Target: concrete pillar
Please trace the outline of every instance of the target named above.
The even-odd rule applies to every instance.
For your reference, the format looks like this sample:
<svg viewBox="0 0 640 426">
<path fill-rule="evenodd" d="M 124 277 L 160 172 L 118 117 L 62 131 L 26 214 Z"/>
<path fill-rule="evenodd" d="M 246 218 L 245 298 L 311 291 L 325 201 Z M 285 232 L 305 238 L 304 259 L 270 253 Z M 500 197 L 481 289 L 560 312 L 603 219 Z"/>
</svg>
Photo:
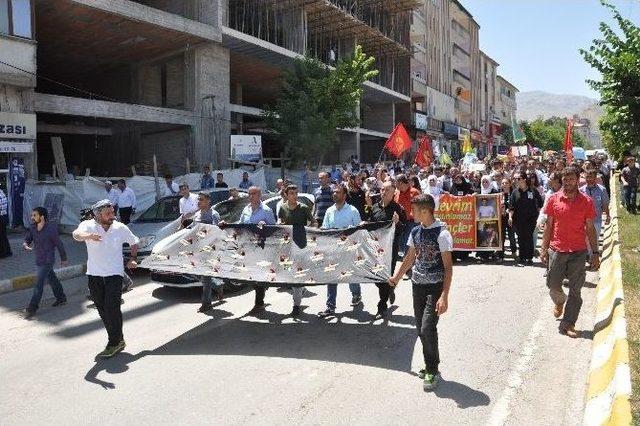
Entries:
<svg viewBox="0 0 640 426">
<path fill-rule="evenodd" d="M 243 87 L 241 83 L 236 83 L 234 86 L 234 103 L 237 105 L 243 105 Z M 237 134 L 240 135 L 244 134 L 243 127 L 243 114 L 236 113 Z"/>
<path fill-rule="evenodd" d="M 342 163 L 347 162 L 352 155 L 359 155 L 359 133 L 355 132 L 351 133 L 341 132 L 339 135 L 339 162 Z"/>
<path fill-rule="evenodd" d="M 192 164 L 202 165 L 212 162 L 216 168 L 225 168 L 228 164 L 229 153 L 230 113 L 228 107 L 230 100 L 230 63 L 229 50 L 216 43 L 207 43 L 194 48 L 187 54 L 186 99 L 187 108 L 192 109 L 197 118 L 191 133 L 191 158 Z"/>
</svg>

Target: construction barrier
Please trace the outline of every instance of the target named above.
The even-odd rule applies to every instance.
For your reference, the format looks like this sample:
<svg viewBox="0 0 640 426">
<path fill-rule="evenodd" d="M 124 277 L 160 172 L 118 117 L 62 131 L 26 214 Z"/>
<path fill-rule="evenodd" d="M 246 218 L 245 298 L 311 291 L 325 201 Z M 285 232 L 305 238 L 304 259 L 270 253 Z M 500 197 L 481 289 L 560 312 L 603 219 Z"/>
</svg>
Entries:
<svg viewBox="0 0 640 426">
<path fill-rule="evenodd" d="M 618 191 L 614 175 L 611 180 L 611 197 L 610 204 L 611 222 L 604 232 L 604 247 L 600 269 L 600 279 L 597 288 L 597 304 L 593 343 L 593 350 L 588 380 L 586 403 L 584 418 L 584 425 L 630 425 L 632 421 L 630 402 L 631 386 L 628 346 L 626 328 L 619 235 L 618 230 Z"/>
</svg>

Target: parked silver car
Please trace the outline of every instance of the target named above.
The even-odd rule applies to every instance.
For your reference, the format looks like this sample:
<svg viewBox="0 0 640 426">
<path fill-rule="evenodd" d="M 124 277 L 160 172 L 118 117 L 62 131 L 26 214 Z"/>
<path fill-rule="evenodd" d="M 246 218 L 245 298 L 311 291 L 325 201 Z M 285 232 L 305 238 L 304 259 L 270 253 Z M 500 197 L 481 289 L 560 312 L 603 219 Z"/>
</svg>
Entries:
<svg viewBox="0 0 640 426">
<path fill-rule="evenodd" d="M 151 279 L 166 286 L 177 287 L 193 287 L 202 286 L 198 276 L 185 274 L 155 271 L 151 270 Z M 222 220 L 228 223 L 238 223 L 243 210 L 249 203 L 248 197 L 238 198 L 240 199 L 222 201 L 213 207 L 220 215 Z M 183 231 L 174 233 L 167 235 L 165 239 L 161 241 L 157 240 L 155 246 L 159 249 L 182 237 Z M 312 208 L 315 200 L 314 195 L 304 193 L 298 195 L 298 201 Z M 276 208 L 281 198 L 280 196 L 273 196 L 263 201 L 276 215 Z M 226 286 L 233 286 L 230 282 Z"/>
<path fill-rule="evenodd" d="M 157 242 L 177 232 L 181 226 L 179 207 L 179 203 L 180 195 L 171 195 L 159 199 L 151 206 L 134 219 L 128 226 L 134 234 L 140 238 L 138 246 L 138 259 L 141 260 L 148 256 Z M 218 205 L 222 202 L 234 200 L 227 200 L 229 196 L 229 190 L 226 188 L 215 188 L 217 189 L 203 190 L 209 193 L 213 204 Z M 221 211 L 221 217 L 225 220 L 233 219 L 233 212 L 228 212 L 223 216 Z M 123 251 L 125 258 L 128 258 L 130 254 L 130 248 L 125 244 Z M 240 200 L 248 200 L 246 191 L 239 191 Z M 202 191 L 194 191 L 194 193 L 198 193 Z"/>
</svg>

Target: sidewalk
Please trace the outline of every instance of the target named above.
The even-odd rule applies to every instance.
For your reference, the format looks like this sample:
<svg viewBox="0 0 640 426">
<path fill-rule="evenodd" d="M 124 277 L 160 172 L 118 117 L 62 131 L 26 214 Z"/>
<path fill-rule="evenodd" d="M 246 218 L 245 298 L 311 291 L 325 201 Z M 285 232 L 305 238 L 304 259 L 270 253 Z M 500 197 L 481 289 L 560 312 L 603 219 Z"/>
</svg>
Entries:
<svg viewBox="0 0 640 426">
<path fill-rule="evenodd" d="M 19 289 L 26 288 L 33 286 L 35 282 L 35 257 L 33 251 L 27 251 L 22 248 L 23 236 L 18 234 L 9 234 L 9 240 L 13 254 L 11 257 L 0 259 L 0 294 Z M 61 239 L 67 252 L 68 262 L 68 267 L 60 269 L 60 258 L 56 252 L 56 272 L 61 280 L 68 279 L 80 275 L 84 273 L 87 257 L 85 244 L 74 241 L 70 235 L 61 235 Z"/>
</svg>

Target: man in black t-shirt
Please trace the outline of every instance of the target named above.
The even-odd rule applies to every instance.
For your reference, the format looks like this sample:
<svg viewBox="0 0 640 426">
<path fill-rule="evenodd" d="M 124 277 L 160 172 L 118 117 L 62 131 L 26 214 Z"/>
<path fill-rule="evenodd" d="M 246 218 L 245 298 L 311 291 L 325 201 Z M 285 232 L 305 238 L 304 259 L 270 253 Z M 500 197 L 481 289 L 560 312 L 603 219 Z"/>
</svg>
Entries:
<svg viewBox="0 0 640 426">
<path fill-rule="evenodd" d="M 309 207 L 303 204 L 298 201 L 298 187 L 295 185 L 288 185 L 285 190 L 286 202 L 284 202 L 278 211 L 278 224 L 298 226 L 317 226 Z M 302 298 L 304 291 L 304 287 L 300 286 L 295 286 L 292 288 L 294 305 L 291 316 L 296 317 L 300 315 Z"/>
<path fill-rule="evenodd" d="M 392 221 L 396 224 L 392 250 L 392 256 L 391 275 L 393 275 L 398 256 L 399 243 L 407 221 L 407 217 L 405 211 L 399 204 L 394 201 L 395 193 L 396 189 L 394 183 L 390 181 L 385 181 L 382 187 L 381 196 L 381 200 L 373 205 L 369 197 L 366 198 L 368 203 L 365 209 L 365 219 L 370 222 Z M 395 301 L 395 294 L 387 282 L 376 283 L 379 290 L 380 299 L 376 316 L 377 319 L 382 318 L 385 314 L 387 310 L 387 301 L 391 301 L 392 305 Z"/>
<path fill-rule="evenodd" d="M 228 188 L 228 185 L 225 181 L 224 183 L 224 178 L 223 173 L 218 172 L 216 176 L 216 182 L 214 186 L 216 188 Z"/>
</svg>

